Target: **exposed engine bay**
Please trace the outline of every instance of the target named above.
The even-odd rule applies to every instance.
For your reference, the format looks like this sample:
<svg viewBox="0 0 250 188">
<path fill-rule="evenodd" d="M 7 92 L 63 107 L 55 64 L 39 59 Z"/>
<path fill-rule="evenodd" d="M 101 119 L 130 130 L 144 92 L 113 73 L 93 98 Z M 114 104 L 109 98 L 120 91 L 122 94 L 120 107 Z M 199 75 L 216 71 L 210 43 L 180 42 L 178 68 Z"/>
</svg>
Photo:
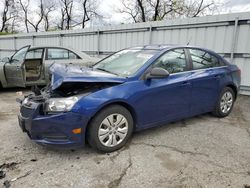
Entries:
<svg viewBox="0 0 250 188">
<path fill-rule="evenodd" d="M 30 94 L 24 97 L 35 102 L 45 102 L 47 99 L 52 98 L 58 98 L 69 97 L 77 95 L 87 95 L 96 91 L 110 87 L 119 84 L 117 83 L 107 83 L 103 82 L 99 83 L 93 82 L 65 82 L 67 83 L 63 83 L 58 89 L 52 90 L 50 85 L 48 85 L 40 90 L 38 87 L 33 87 L 32 90 L 32 94 Z"/>
</svg>

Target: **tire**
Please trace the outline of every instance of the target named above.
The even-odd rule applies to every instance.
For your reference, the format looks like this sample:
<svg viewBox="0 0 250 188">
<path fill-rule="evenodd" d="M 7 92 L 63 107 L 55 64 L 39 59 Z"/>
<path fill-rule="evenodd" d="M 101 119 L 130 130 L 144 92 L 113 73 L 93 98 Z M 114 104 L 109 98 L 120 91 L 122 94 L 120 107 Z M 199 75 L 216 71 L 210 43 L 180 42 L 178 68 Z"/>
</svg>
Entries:
<svg viewBox="0 0 250 188">
<path fill-rule="evenodd" d="M 229 115 L 233 108 L 235 100 L 235 94 L 233 90 L 229 87 L 225 87 L 221 92 L 218 100 L 214 111 L 213 112 L 214 115 L 218 117 L 225 117 Z"/>
<path fill-rule="evenodd" d="M 87 134 L 87 140 L 91 147 L 100 151 L 105 152 L 112 152 L 121 148 L 125 145 L 130 138 L 132 134 L 134 125 L 132 116 L 131 114 L 127 109 L 122 106 L 118 105 L 113 105 L 105 108 L 95 115 L 95 116 L 90 123 L 88 127 Z"/>
</svg>

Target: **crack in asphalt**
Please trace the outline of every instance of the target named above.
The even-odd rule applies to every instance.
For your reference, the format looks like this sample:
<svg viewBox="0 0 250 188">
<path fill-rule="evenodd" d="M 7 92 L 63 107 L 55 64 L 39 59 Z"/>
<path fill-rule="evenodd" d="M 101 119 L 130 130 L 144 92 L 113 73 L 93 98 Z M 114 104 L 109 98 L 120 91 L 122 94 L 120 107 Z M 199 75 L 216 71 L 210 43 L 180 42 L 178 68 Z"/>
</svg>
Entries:
<svg viewBox="0 0 250 188">
<path fill-rule="evenodd" d="M 109 181 L 108 187 L 111 188 L 117 188 L 120 184 L 122 180 L 127 173 L 128 169 L 131 168 L 132 164 L 131 154 L 129 152 L 129 158 L 128 163 L 129 163 L 127 167 L 122 170 L 122 172 L 117 179 L 115 179 L 110 182 Z"/>
<path fill-rule="evenodd" d="M 129 150 L 131 144 L 131 140 L 129 140 L 124 147 L 117 151 L 116 152 L 116 153 L 110 156 L 109 157 L 109 158 L 113 163 L 115 159 L 124 151 Z"/>
<path fill-rule="evenodd" d="M 182 150 L 176 147 L 170 146 L 159 144 L 160 145 L 156 144 L 152 144 L 141 142 L 134 142 L 131 144 L 138 145 L 142 145 L 149 146 L 154 148 L 159 147 L 161 147 L 173 150 L 173 151 L 183 154 L 198 155 L 202 156 L 209 157 L 209 155 L 204 153 L 190 151 L 184 150 Z"/>
<path fill-rule="evenodd" d="M 108 158 L 110 159 L 113 163 L 115 159 L 120 155 L 122 151 L 118 150 L 119 151 L 115 151 L 117 152 L 113 155 Z"/>
</svg>

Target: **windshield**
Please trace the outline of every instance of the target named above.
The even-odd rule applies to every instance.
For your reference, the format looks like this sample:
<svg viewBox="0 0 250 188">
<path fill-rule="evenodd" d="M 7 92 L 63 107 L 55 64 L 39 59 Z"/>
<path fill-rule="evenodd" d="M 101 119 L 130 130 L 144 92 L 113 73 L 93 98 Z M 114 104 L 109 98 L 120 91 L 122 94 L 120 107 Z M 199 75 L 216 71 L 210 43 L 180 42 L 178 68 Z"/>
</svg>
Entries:
<svg viewBox="0 0 250 188">
<path fill-rule="evenodd" d="M 144 65 L 157 51 L 155 50 L 132 50 L 128 49 L 130 50 L 123 50 L 114 54 L 107 58 L 101 61 L 92 67 L 95 69 L 98 69 L 107 72 L 115 74 L 120 76 L 127 77 L 128 77 L 132 75 Z"/>
<path fill-rule="evenodd" d="M 11 60 L 15 61 L 19 61 L 20 62 L 24 60 L 26 53 L 29 48 L 29 46 L 25 47 L 16 52 L 12 57 Z"/>
</svg>

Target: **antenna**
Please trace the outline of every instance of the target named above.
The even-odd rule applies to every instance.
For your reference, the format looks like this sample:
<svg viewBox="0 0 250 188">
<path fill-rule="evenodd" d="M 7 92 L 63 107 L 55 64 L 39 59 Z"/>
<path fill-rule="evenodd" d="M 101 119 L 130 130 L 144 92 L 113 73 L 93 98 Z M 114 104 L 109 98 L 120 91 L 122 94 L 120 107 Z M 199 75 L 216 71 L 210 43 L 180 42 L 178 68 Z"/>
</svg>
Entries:
<svg viewBox="0 0 250 188">
<path fill-rule="evenodd" d="M 192 36 L 191 36 L 187 44 L 187 47 L 189 45 L 192 39 Z"/>
</svg>

